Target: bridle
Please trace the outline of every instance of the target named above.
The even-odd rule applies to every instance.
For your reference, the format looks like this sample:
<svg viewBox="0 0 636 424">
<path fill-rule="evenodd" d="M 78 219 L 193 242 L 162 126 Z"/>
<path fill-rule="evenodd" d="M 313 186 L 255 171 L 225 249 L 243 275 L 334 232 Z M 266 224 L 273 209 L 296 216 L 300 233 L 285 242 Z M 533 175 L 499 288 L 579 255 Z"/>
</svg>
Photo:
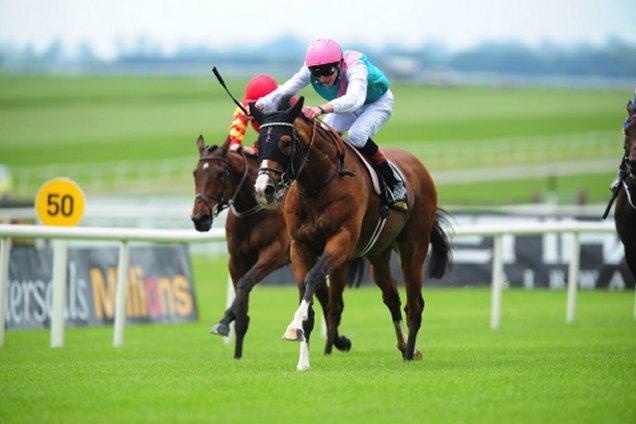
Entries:
<svg viewBox="0 0 636 424">
<path fill-rule="evenodd" d="M 248 170 L 247 158 L 241 149 L 240 152 L 243 162 L 244 171 L 232 197 L 226 201 L 225 196 L 228 186 L 228 179 L 230 178 L 235 181 L 233 177 L 231 165 L 227 158 L 221 156 L 203 157 L 199 158 L 199 162 L 216 161 L 224 162 L 225 168 L 223 173 L 222 186 L 220 194 L 196 193 L 195 198 L 195 202 L 202 202 L 207 209 L 209 214 L 214 217 L 218 216 L 222 211 L 229 207 L 234 214 L 239 218 L 247 217 L 261 210 L 261 206 L 257 204 L 253 207 L 243 212 L 236 210 L 234 206 L 235 200 L 247 178 Z M 211 199 L 217 202 L 216 206 L 212 207 L 208 204 L 207 199 Z"/>
<path fill-rule="evenodd" d="M 305 152 L 302 151 L 295 125 L 287 122 L 273 122 L 261 124 L 260 128 L 275 127 L 287 127 L 291 128 L 292 150 L 287 166 L 284 170 L 268 167 L 263 167 L 259 168 L 258 175 L 268 174 L 273 173 L 279 176 L 279 181 L 276 188 L 277 190 L 289 188 L 292 182 L 298 178 L 304 169 L 309 160 L 312 148 L 314 145 L 316 138 L 318 119 L 313 119 L 311 140 Z M 298 190 L 302 196 L 309 197 L 317 195 L 320 190 L 326 186 L 339 175 L 354 175 L 348 171 L 343 171 L 344 157 L 344 146 L 340 146 L 337 141 L 340 137 L 332 137 L 335 141 L 337 149 L 338 165 L 337 171 L 331 175 L 324 181 L 320 187 L 309 192 Z M 299 157 L 300 163 L 297 170 L 295 169 L 297 160 L 294 159 Z M 332 135 L 335 135 L 335 130 L 331 129 Z"/>
</svg>

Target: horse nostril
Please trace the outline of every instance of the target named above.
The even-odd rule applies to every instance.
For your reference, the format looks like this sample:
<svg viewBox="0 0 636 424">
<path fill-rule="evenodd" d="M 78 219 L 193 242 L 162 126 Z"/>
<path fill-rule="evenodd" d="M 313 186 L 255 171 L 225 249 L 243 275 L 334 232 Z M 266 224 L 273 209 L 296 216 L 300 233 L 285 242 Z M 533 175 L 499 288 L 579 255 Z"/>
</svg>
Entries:
<svg viewBox="0 0 636 424">
<path fill-rule="evenodd" d="M 275 188 L 273 185 L 270 185 L 266 186 L 264 193 L 267 198 L 272 197 L 275 193 Z"/>
</svg>

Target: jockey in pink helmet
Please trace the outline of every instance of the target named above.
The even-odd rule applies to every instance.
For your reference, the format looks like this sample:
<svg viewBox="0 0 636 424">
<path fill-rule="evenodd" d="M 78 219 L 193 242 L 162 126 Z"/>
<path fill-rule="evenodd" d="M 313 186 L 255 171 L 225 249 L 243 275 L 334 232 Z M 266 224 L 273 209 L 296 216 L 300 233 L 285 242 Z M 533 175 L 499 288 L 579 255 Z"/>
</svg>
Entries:
<svg viewBox="0 0 636 424">
<path fill-rule="evenodd" d="M 331 39 L 318 39 L 311 42 L 306 51 L 305 63 L 289 80 L 267 95 L 258 99 L 255 106 L 266 111 L 273 109 L 284 96 L 295 96 L 306 86 L 311 85 L 326 102 L 318 106 L 303 106 L 303 113 L 311 119 L 323 114 L 327 114 L 324 121 L 341 133 L 348 132 L 348 141 L 373 163 L 387 184 L 392 195 L 391 207 L 400 211 L 407 211 L 407 195 L 403 180 L 389 162 L 372 138 L 391 117 L 393 105 L 393 95 L 389 87 L 388 78 L 363 54 L 356 51 L 343 51 L 339 44 Z"/>
<path fill-rule="evenodd" d="M 257 75 L 250 80 L 247 85 L 245 91 L 245 95 L 241 102 L 242 106 L 247 106 L 250 102 L 254 102 L 258 99 L 274 91 L 278 86 L 277 82 L 269 75 Z M 250 120 L 238 106 L 234 111 L 231 125 L 229 129 L 230 145 L 230 150 L 235 151 L 241 147 L 247 128 L 248 122 L 250 122 L 255 131 L 258 132 L 260 127 L 258 123 L 254 120 Z M 246 153 L 254 155 L 257 154 L 256 146 L 245 146 L 243 148 Z"/>
</svg>

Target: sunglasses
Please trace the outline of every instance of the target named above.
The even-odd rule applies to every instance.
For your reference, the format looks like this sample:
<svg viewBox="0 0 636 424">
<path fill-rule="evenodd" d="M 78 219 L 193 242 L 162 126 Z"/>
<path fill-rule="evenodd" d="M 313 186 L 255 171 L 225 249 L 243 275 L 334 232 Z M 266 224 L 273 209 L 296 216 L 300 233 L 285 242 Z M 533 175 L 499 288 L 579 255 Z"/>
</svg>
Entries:
<svg viewBox="0 0 636 424">
<path fill-rule="evenodd" d="M 328 77 L 334 74 L 334 73 L 337 69 L 337 65 L 335 64 L 329 64 L 327 65 L 317 66 L 309 68 L 313 76 L 317 78 L 321 77 Z"/>
</svg>

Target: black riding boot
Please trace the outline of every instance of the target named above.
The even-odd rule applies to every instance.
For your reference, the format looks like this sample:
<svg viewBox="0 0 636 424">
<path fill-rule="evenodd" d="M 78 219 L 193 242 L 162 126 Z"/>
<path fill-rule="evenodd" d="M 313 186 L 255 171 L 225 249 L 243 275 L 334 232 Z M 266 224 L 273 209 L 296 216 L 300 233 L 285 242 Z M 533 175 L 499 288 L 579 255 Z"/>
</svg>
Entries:
<svg viewBox="0 0 636 424">
<path fill-rule="evenodd" d="M 366 143 L 359 151 L 375 165 L 379 173 L 386 183 L 391 193 L 392 199 L 391 207 L 396 210 L 400 211 L 404 211 L 408 210 L 407 197 L 407 191 L 404 182 L 393 168 L 388 162 L 381 151 L 372 139 L 369 138 Z"/>
<path fill-rule="evenodd" d="M 385 160 L 376 166 L 387 184 L 392 195 L 393 199 L 391 207 L 397 210 L 404 211 L 408 210 L 407 201 L 407 192 L 403 180 L 397 175 L 397 171 Z"/>
</svg>

